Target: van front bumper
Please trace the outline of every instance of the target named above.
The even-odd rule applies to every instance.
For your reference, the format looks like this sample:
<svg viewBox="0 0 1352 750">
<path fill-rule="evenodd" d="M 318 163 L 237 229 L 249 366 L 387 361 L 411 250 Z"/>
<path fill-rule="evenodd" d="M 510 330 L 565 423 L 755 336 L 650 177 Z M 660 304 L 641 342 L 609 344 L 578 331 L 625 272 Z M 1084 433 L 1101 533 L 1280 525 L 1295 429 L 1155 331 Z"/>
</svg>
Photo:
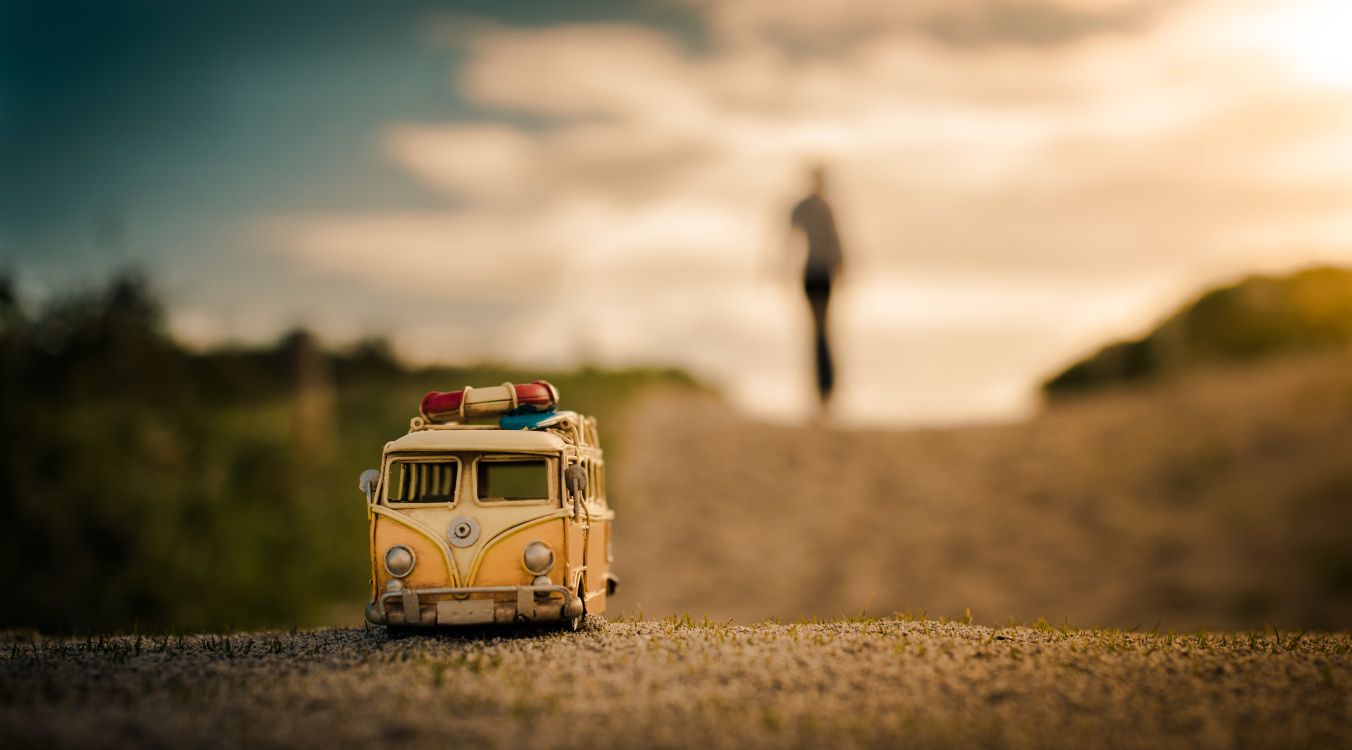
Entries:
<svg viewBox="0 0 1352 750">
<path fill-rule="evenodd" d="M 409 626 L 464 625 L 525 622 L 544 622 L 568 620 L 583 614 L 583 601 L 561 585 L 532 586 L 528 585 L 411 589 L 385 593 L 366 606 L 365 617 L 370 624 Z"/>
</svg>

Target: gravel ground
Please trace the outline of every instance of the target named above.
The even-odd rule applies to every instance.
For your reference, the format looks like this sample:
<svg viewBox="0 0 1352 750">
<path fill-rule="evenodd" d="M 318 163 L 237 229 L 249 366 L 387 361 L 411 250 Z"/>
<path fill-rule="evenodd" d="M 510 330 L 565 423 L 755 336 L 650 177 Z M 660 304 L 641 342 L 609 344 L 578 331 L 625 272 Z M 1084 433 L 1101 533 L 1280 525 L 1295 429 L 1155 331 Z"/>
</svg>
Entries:
<svg viewBox="0 0 1352 750">
<path fill-rule="evenodd" d="M 748 626 L 665 620 L 590 624 L 582 633 L 495 631 L 390 637 L 382 630 L 347 629 L 224 636 L 45 639 L 13 634 L 0 643 L 0 735 L 8 746 L 199 746 L 606 747 L 867 747 L 972 745 L 986 747 L 1352 747 L 1352 635 L 1238 634 L 1164 635 L 1033 627 L 992 628 L 951 622 L 875 620 Z"/>
</svg>

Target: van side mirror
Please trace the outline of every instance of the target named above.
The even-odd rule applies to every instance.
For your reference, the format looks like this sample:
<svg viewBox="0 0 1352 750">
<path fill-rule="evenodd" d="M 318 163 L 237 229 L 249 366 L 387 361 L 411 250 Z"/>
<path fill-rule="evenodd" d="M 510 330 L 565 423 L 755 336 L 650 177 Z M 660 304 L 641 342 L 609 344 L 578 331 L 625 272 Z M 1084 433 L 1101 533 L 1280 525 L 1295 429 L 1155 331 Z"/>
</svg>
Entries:
<svg viewBox="0 0 1352 750">
<path fill-rule="evenodd" d="M 359 490 L 365 494 L 368 503 L 372 502 L 372 498 L 380 479 L 380 472 L 375 469 L 367 469 L 360 474 L 359 481 Z"/>
<path fill-rule="evenodd" d="M 585 492 L 588 483 L 586 468 L 579 464 L 572 464 L 565 469 L 565 480 L 567 488 L 575 497 Z"/>
<path fill-rule="evenodd" d="M 564 476 L 566 489 L 574 503 L 573 510 L 573 520 L 579 520 L 582 514 L 584 502 L 583 498 L 587 485 L 587 472 L 584 466 L 580 464 L 572 464 L 565 468 Z"/>
</svg>

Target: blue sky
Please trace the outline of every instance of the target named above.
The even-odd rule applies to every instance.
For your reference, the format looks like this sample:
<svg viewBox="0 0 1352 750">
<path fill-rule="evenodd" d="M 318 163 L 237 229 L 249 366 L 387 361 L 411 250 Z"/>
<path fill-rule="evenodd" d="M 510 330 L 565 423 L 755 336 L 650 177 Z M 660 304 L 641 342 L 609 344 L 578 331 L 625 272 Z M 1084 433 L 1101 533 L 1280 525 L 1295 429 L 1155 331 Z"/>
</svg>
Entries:
<svg viewBox="0 0 1352 750">
<path fill-rule="evenodd" d="M 435 21 L 475 18 L 522 26 L 623 17 L 676 29 L 694 27 L 687 12 L 642 3 L 348 2 L 229 3 L 123 2 L 8 2 L 0 3 L 0 153 L 6 168 L 1 218 L 5 260 L 53 283 L 129 259 L 153 269 L 167 256 L 208 255 L 226 250 L 231 219 L 271 211 L 345 209 L 355 207 L 419 207 L 446 202 L 386 163 L 370 144 L 385 122 L 403 118 L 476 118 L 484 114 L 460 100 L 450 82 L 458 55 L 428 42 L 426 28 Z M 127 226 L 125 248 L 99 248 L 97 225 L 119 220 Z"/>
<path fill-rule="evenodd" d="M 539 366 L 655 364 L 683 366 L 724 387 L 736 404 L 770 419 L 807 414 L 810 401 L 806 313 L 795 291 L 785 212 L 802 193 L 804 164 L 825 160 L 846 245 L 847 273 L 833 313 L 843 369 L 839 417 L 848 424 L 915 424 L 1018 417 L 1034 407 L 1037 380 L 1108 338 L 1136 333 L 1202 287 L 1246 273 L 1352 260 L 1352 57 L 1345 44 L 1352 11 L 1332 0 L 1007 0 L 868 2 L 657 0 L 641 3 L 324 3 L 0 2 L 0 256 L 32 301 L 130 264 L 148 270 L 167 294 L 174 330 L 193 343 L 266 339 L 300 323 L 336 342 L 383 333 L 412 361 L 505 360 Z M 767 403 L 798 405 L 773 414 Z"/>
</svg>

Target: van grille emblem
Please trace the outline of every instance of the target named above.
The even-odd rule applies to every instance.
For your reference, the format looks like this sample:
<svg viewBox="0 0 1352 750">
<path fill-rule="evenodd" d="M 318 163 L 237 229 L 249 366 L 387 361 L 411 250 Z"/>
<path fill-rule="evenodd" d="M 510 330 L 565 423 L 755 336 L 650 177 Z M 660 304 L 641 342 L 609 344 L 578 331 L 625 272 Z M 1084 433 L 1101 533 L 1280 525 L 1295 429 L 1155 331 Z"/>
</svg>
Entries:
<svg viewBox="0 0 1352 750">
<path fill-rule="evenodd" d="M 447 533 L 450 543 L 457 547 L 467 547 L 474 544 L 478 539 L 480 532 L 479 524 L 476 519 L 462 515 L 451 519 Z"/>
</svg>

